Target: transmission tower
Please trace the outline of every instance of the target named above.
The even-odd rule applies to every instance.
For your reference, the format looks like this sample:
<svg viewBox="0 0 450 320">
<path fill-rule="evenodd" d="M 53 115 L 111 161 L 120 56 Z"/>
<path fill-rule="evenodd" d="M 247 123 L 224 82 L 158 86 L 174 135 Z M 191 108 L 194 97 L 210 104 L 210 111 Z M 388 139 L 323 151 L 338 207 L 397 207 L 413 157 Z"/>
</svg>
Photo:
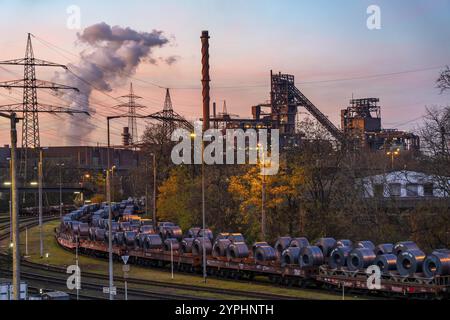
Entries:
<svg viewBox="0 0 450 320">
<path fill-rule="evenodd" d="M 128 103 L 116 105 L 115 108 L 127 108 L 128 110 L 126 116 L 128 117 L 128 121 L 129 143 L 132 144 L 138 142 L 139 138 L 137 128 L 136 109 L 141 109 L 146 107 L 142 105 L 135 102 L 137 99 L 141 99 L 143 98 L 134 94 L 133 87 L 132 83 L 130 83 L 130 94 L 119 97 L 120 98 L 128 98 Z"/>
<path fill-rule="evenodd" d="M 170 139 L 172 132 L 178 127 L 182 127 L 192 132 L 193 127 L 191 123 L 190 123 L 180 115 L 173 110 L 169 87 L 166 90 L 165 100 L 163 110 L 156 113 L 152 114 L 152 116 L 161 118 L 162 123 L 164 136 Z"/>
<path fill-rule="evenodd" d="M 35 58 L 31 40 L 32 35 L 28 33 L 26 50 L 24 58 L 2 61 L 0 61 L 0 65 L 24 65 L 24 79 L 0 82 L 0 88 L 5 88 L 9 89 L 16 88 L 23 88 L 23 103 L 6 105 L 0 106 L 0 111 L 9 112 L 22 112 L 23 114 L 20 175 L 24 178 L 24 182 L 27 182 L 27 175 L 29 160 L 31 157 L 32 150 L 37 151 L 40 147 L 39 122 L 38 113 L 66 113 L 70 114 L 77 113 L 85 113 L 87 112 L 72 110 L 67 107 L 61 107 L 42 104 L 38 103 L 37 89 L 66 90 L 74 90 L 78 92 L 77 88 L 46 81 L 36 79 L 36 66 L 54 67 L 60 67 L 67 70 L 66 66 Z M 32 152 L 36 156 L 36 152 Z"/>
</svg>

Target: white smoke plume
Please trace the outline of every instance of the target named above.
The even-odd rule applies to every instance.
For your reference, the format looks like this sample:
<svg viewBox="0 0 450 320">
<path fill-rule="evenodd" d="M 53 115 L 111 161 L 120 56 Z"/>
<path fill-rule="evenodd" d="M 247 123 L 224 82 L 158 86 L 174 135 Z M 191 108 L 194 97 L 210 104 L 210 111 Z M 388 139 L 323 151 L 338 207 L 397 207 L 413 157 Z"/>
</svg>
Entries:
<svg viewBox="0 0 450 320">
<path fill-rule="evenodd" d="M 103 22 L 86 27 L 82 32 L 77 34 L 77 42 L 86 47 L 80 54 L 80 61 L 76 64 L 67 65 L 76 75 L 68 71 L 61 73 L 56 73 L 54 81 L 78 88 L 81 92 L 64 92 L 64 99 L 71 102 L 71 107 L 78 110 L 83 110 L 95 115 L 95 108 L 90 107 L 90 98 L 94 88 L 108 93 L 115 85 L 122 85 L 128 80 L 127 78 L 134 75 L 138 66 L 143 62 L 156 64 L 156 59 L 152 55 L 154 48 L 162 47 L 168 44 L 170 40 L 164 36 L 163 31 L 155 30 L 148 32 L 139 32 L 127 27 L 111 26 Z M 89 118 L 84 119 L 85 116 L 78 115 L 70 119 L 65 129 L 72 144 L 76 142 L 83 142 L 95 128 Z M 169 57 L 163 60 L 170 65 L 175 62 L 177 58 Z M 83 121 L 82 127 L 78 124 Z"/>
</svg>

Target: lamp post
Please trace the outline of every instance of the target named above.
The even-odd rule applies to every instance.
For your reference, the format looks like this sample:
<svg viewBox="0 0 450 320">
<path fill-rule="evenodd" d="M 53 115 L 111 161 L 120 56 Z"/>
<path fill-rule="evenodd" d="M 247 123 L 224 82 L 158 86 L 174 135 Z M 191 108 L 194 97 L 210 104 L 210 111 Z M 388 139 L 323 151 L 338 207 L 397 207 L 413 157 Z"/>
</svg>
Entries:
<svg viewBox="0 0 450 320">
<path fill-rule="evenodd" d="M 394 167 L 394 158 L 400 154 L 400 148 L 395 149 L 397 150 L 392 150 L 387 152 L 386 154 L 389 156 L 390 156 L 391 160 L 391 168 L 393 171 Z"/>
<path fill-rule="evenodd" d="M 40 257 L 43 258 L 43 185 L 42 187 L 43 181 L 43 153 L 42 148 L 39 152 L 38 176 L 38 183 L 39 205 L 39 233 L 40 253 Z"/>
<path fill-rule="evenodd" d="M 152 156 L 153 164 L 153 208 L 152 217 L 154 229 L 156 230 L 157 225 L 156 214 L 156 157 L 155 153 L 151 153 L 150 155 Z M 147 203 L 147 199 L 146 197 L 146 201 Z"/>
<path fill-rule="evenodd" d="M 62 217 L 63 211 L 62 191 L 62 167 L 66 164 L 62 163 L 58 163 L 57 165 L 59 168 L 59 193 L 60 213 L 60 217 Z"/>
<path fill-rule="evenodd" d="M 261 150 L 261 162 L 262 173 L 261 177 L 262 181 L 261 196 L 261 237 L 262 237 L 261 241 L 265 241 L 266 235 L 266 226 L 265 228 L 266 222 L 265 202 L 266 200 L 266 190 L 265 169 L 265 158 L 264 147 L 262 144 L 258 144 L 258 150 Z"/>
<path fill-rule="evenodd" d="M 114 300 L 113 289 L 113 274 L 112 239 L 112 221 L 111 198 L 111 189 L 110 183 L 111 185 L 110 176 L 110 120 L 114 117 L 107 117 L 107 167 L 106 174 L 107 174 L 106 178 L 107 192 L 108 214 L 108 230 L 109 234 L 108 241 L 109 265 L 109 296 L 110 300 Z"/>
<path fill-rule="evenodd" d="M 6 186 L 10 186 L 10 195 L 9 206 L 10 224 L 10 245 L 12 242 L 12 226 L 13 228 L 12 221 L 12 186 L 11 188 L 12 184 L 9 180 L 8 182 L 4 182 L 5 187 Z M 11 167 L 11 160 L 9 159 L 10 169 Z M 10 171 L 11 173 L 11 170 Z"/>
</svg>

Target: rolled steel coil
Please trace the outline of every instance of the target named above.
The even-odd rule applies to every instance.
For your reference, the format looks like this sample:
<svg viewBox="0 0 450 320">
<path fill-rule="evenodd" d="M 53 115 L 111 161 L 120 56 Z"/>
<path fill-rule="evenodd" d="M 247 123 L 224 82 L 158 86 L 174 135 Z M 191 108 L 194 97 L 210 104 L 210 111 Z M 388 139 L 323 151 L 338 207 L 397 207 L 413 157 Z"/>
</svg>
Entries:
<svg viewBox="0 0 450 320">
<path fill-rule="evenodd" d="M 227 249 L 231 242 L 229 239 L 218 239 L 220 240 L 216 240 L 213 246 L 212 251 L 213 256 L 218 257 L 222 257 L 227 255 Z"/>
<path fill-rule="evenodd" d="M 192 253 L 192 246 L 195 239 L 196 238 L 184 238 L 181 242 L 180 247 L 180 251 L 183 253 Z"/>
<path fill-rule="evenodd" d="M 321 249 L 324 257 L 326 258 L 330 256 L 332 250 L 335 248 L 336 244 L 336 240 L 333 238 L 322 238 L 318 239 L 315 245 Z"/>
<path fill-rule="evenodd" d="M 350 253 L 352 250 L 352 248 L 348 246 L 344 246 L 340 247 L 337 247 L 333 249 L 331 253 L 328 262 L 328 266 L 329 264 L 330 268 L 335 269 L 340 268 L 346 266 L 347 258 Z"/>
<path fill-rule="evenodd" d="M 118 222 L 113 221 L 111 225 L 111 228 L 113 232 L 116 232 L 120 231 L 120 226 Z"/>
<path fill-rule="evenodd" d="M 163 243 L 163 242 L 159 234 L 147 234 L 144 241 L 144 248 L 148 250 L 149 249 L 159 249 L 162 247 Z"/>
<path fill-rule="evenodd" d="M 95 233 L 95 241 L 104 241 L 105 237 L 105 229 L 100 228 L 96 228 Z"/>
<path fill-rule="evenodd" d="M 122 246 L 124 245 L 125 241 L 125 239 L 124 232 L 119 232 L 121 231 L 117 232 L 116 232 L 114 236 L 114 241 L 115 245 Z"/>
<path fill-rule="evenodd" d="M 174 238 L 181 241 L 182 237 L 182 231 L 180 227 L 178 226 L 165 226 L 161 229 L 160 234 L 160 235 L 164 240 L 167 239 Z"/>
<path fill-rule="evenodd" d="M 213 232 L 209 229 L 201 229 L 198 233 L 197 237 L 201 237 L 205 236 L 206 237 L 211 241 L 213 241 L 214 235 L 213 237 Z"/>
<path fill-rule="evenodd" d="M 226 254 L 227 258 L 231 260 L 232 259 L 243 259 L 248 257 L 249 256 L 249 252 L 247 244 L 244 242 L 233 242 L 227 247 Z"/>
<path fill-rule="evenodd" d="M 79 234 L 79 226 L 81 223 L 77 221 L 72 221 L 70 225 L 70 228 L 73 234 L 74 235 L 78 236 Z"/>
<path fill-rule="evenodd" d="M 131 231 L 138 233 L 139 233 L 140 229 L 140 224 L 138 223 L 131 223 L 130 230 Z"/>
<path fill-rule="evenodd" d="M 89 228 L 90 228 L 88 223 L 80 223 L 78 227 L 78 234 L 80 237 L 87 238 L 89 237 Z"/>
<path fill-rule="evenodd" d="M 220 233 L 217 235 L 215 240 L 218 241 L 216 240 L 223 239 L 228 239 L 228 238 L 230 234 L 231 233 L 227 233 L 224 232 Z"/>
<path fill-rule="evenodd" d="M 155 232 L 152 225 L 142 225 L 140 228 L 140 233 L 145 234 L 154 234 Z"/>
<path fill-rule="evenodd" d="M 341 239 L 336 242 L 336 247 L 350 247 L 350 249 L 353 245 L 352 241 L 348 239 Z"/>
<path fill-rule="evenodd" d="M 296 238 L 292 238 L 291 243 L 290 241 L 289 247 L 295 247 L 300 248 L 305 247 L 310 245 L 308 239 L 304 237 L 298 237 Z"/>
<path fill-rule="evenodd" d="M 307 246 L 309 247 L 305 247 L 301 248 L 299 259 L 299 264 L 301 268 L 306 268 L 323 265 L 324 261 L 324 256 L 323 252 L 321 248 L 317 246 Z"/>
<path fill-rule="evenodd" d="M 375 250 L 375 246 L 372 241 L 366 240 L 364 241 L 358 241 L 356 244 L 356 248 L 364 248 L 371 249 L 373 251 Z"/>
<path fill-rule="evenodd" d="M 288 248 L 292 239 L 291 237 L 279 237 L 276 242 L 274 248 L 276 251 L 277 257 L 281 258 L 282 254 L 283 251 Z"/>
<path fill-rule="evenodd" d="M 245 240 L 244 236 L 240 233 L 230 233 L 230 236 L 229 234 L 228 238 L 232 243 L 239 242 L 245 242 Z"/>
<path fill-rule="evenodd" d="M 372 249 L 366 248 L 356 248 L 351 251 L 347 257 L 347 268 L 351 271 L 362 270 L 373 264 L 374 261 L 376 257 L 375 254 Z"/>
<path fill-rule="evenodd" d="M 255 242 L 252 247 L 252 252 L 253 256 L 255 256 L 255 252 L 257 247 L 260 246 L 269 246 L 267 242 Z"/>
<path fill-rule="evenodd" d="M 187 233 L 187 238 L 194 238 L 198 237 L 198 234 L 201 229 L 202 228 L 196 227 L 192 227 L 194 228 L 190 228 Z"/>
<path fill-rule="evenodd" d="M 131 223 L 129 222 L 121 222 L 120 225 L 120 231 L 124 231 L 123 232 L 127 231 L 131 231 Z"/>
<path fill-rule="evenodd" d="M 386 243 L 384 244 L 380 244 L 375 247 L 374 251 L 377 256 L 380 255 L 387 254 L 391 254 L 393 253 L 394 245 L 390 243 Z"/>
<path fill-rule="evenodd" d="M 426 277 L 431 278 L 435 276 L 445 276 L 450 275 L 450 250 L 444 250 L 436 250 L 430 255 L 426 257 L 423 263 L 423 271 Z"/>
<path fill-rule="evenodd" d="M 289 247 L 283 251 L 281 258 L 281 265 L 284 266 L 289 265 L 298 264 L 300 253 L 301 248 L 299 247 Z"/>
<path fill-rule="evenodd" d="M 374 260 L 373 264 L 379 267 L 382 273 L 387 274 L 391 271 L 397 270 L 396 269 L 397 256 L 391 253 L 386 253 L 384 254 L 377 255 L 376 259 Z"/>
<path fill-rule="evenodd" d="M 95 233 L 96 227 L 90 227 L 89 230 L 89 238 L 91 241 L 95 241 Z"/>
<path fill-rule="evenodd" d="M 419 249 L 412 249 L 400 252 L 397 258 L 397 270 L 401 276 L 412 276 L 416 273 L 422 272 L 423 263 L 425 259 L 425 253 Z"/>
<path fill-rule="evenodd" d="M 130 247 L 135 246 L 135 241 L 137 234 L 136 232 L 132 231 L 125 231 L 124 234 L 125 241 L 125 245 L 130 246 Z"/>
<path fill-rule="evenodd" d="M 108 243 L 109 241 L 109 230 L 106 230 L 105 232 L 105 236 L 104 241 Z M 114 241 L 115 232 L 111 232 L 112 236 L 111 235 L 111 240 Z"/>
<path fill-rule="evenodd" d="M 396 244 L 395 245 L 393 251 L 397 256 L 401 253 L 406 251 L 414 249 L 418 249 L 420 250 L 416 243 L 415 243 L 412 241 L 402 241 L 404 242 L 399 242 Z"/>
<path fill-rule="evenodd" d="M 144 248 L 145 244 L 145 238 L 147 234 L 143 233 L 138 233 L 135 239 L 135 246 L 139 248 Z"/>
<path fill-rule="evenodd" d="M 192 250 L 192 254 L 196 256 L 201 256 L 203 255 L 203 251 L 205 248 L 206 254 L 206 255 L 210 255 L 212 251 L 212 245 L 210 240 L 208 239 L 210 238 L 205 238 L 201 237 L 203 238 L 196 238 L 193 243 Z M 203 246 L 204 243 L 204 248 Z"/>
<path fill-rule="evenodd" d="M 276 250 L 272 247 L 268 245 L 261 245 L 257 247 L 256 248 L 254 257 L 256 262 L 260 262 L 273 261 L 277 259 L 277 255 Z"/>
<path fill-rule="evenodd" d="M 169 238 L 164 241 L 164 250 L 167 251 L 175 251 L 179 250 L 180 246 L 180 244 L 178 240 L 174 238 Z"/>
</svg>

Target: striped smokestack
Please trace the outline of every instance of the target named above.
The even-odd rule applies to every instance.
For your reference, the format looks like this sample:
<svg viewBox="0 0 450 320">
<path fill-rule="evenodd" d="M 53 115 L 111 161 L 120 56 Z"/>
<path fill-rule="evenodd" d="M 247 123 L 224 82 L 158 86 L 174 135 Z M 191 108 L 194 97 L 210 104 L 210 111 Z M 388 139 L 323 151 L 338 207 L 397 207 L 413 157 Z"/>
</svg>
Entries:
<svg viewBox="0 0 450 320">
<path fill-rule="evenodd" d="M 201 39 L 202 45 L 202 86 L 203 108 L 203 131 L 207 130 L 209 129 L 210 111 L 210 87 L 209 64 L 209 38 L 208 31 L 202 31 Z"/>
</svg>

